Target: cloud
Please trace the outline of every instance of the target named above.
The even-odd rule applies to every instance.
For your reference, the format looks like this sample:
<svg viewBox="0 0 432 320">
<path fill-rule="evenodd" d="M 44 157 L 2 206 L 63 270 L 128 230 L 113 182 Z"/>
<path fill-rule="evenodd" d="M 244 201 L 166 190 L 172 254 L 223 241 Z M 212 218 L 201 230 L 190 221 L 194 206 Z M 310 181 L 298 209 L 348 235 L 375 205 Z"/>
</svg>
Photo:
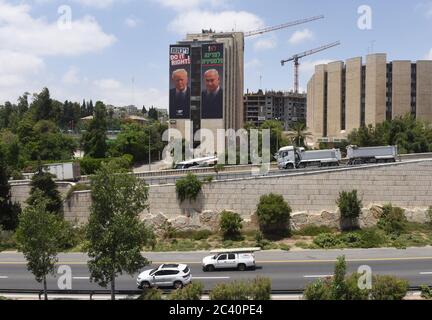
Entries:
<svg viewBox="0 0 432 320">
<path fill-rule="evenodd" d="M 116 1 L 112 0 L 73 0 L 73 2 L 75 2 L 85 6 L 93 7 L 101 9 L 104 9 L 110 7 Z"/>
<path fill-rule="evenodd" d="M 253 69 L 258 68 L 262 66 L 262 62 L 259 59 L 255 58 L 245 63 L 245 69 Z"/>
<path fill-rule="evenodd" d="M 191 11 L 180 14 L 169 24 L 168 29 L 172 32 L 182 35 L 189 33 L 200 33 L 204 29 L 211 29 L 219 32 L 240 31 L 250 31 L 264 27 L 264 23 L 262 19 L 251 13 L 244 11 L 233 11 L 213 12 L 207 11 L 193 10 Z"/>
<path fill-rule="evenodd" d="M 428 18 L 432 18 L 432 1 L 427 1 L 429 2 L 425 2 L 417 4 L 415 8 L 416 11 L 420 12 Z"/>
<path fill-rule="evenodd" d="M 69 69 L 64 75 L 62 78 L 62 82 L 67 85 L 75 85 L 80 83 L 79 73 L 79 69 L 77 67 L 73 66 L 69 68 Z"/>
<path fill-rule="evenodd" d="M 277 42 L 275 38 L 267 38 L 263 39 L 260 39 L 256 41 L 254 45 L 254 49 L 257 51 L 261 51 L 268 50 L 275 48 L 277 46 Z"/>
<path fill-rule="evenodd" d="M 103 79 L 94 81 L 94 85 L 98 88 L 102 90 L 111 90 L 118 89 L 121 87 L 121 83 L 115 79 L 107 78 L 108 79 Z"/>
<path fill-rule="evenodd" d="M 141 22 L 141 20 L 131 16 L 132 17 L 128 17 L 125 21 L 125 25 L 130 28 L 136 28 Z"/>
<path fill-rule="evenodd" d="M 214 7 L 212 8 L 225 7 L 228 1 L 224 0 L 151 0 L 166 8 L 169 8 L 177 11 L 181 11 L 200 8 L 201 7 Z"/>
<path fill-rule="evenodd" d="M 314 38 L 314 36 L 312 32 L 308 29 L 303 29 L 305 30 L 297 31 L 293 34 L 289 40 L 289 43 L 293 45 L 296 45 L 306 41 Z"/>
</svg>

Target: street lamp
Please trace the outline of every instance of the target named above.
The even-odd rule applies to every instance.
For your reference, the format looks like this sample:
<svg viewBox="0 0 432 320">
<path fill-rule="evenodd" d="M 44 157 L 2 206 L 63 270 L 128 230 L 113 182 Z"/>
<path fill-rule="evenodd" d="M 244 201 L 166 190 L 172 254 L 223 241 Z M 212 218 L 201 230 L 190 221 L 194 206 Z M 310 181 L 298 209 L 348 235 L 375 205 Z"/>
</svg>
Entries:
<svg viewBox="0 0 432 320">
<path fill-rule="evenodd" d="M 149 126 L 149 133 L 148 137 L 149 143 L 148 145 L 149 149 L 148 148 L 149 152 L 149 171 L 151 171 L 151 129 Z"/>
</svg>

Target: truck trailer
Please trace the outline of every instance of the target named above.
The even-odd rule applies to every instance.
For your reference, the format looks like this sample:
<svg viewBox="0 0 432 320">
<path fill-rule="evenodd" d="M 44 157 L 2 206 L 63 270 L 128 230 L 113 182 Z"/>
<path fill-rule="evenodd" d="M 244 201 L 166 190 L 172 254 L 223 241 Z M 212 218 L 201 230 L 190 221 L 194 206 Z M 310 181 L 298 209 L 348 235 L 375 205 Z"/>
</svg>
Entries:
<svg viewBox="0 0 432 320">
<path fill-rule="evenodd" d="M 378 163 L 387 163 L 396 162 L 398 157 L 398 150 L 397 146 L 386 146 L 370 147 L 366 147 L 348 146 L 347 149 L 348 165 L 356 165 Z"/>
</svg>

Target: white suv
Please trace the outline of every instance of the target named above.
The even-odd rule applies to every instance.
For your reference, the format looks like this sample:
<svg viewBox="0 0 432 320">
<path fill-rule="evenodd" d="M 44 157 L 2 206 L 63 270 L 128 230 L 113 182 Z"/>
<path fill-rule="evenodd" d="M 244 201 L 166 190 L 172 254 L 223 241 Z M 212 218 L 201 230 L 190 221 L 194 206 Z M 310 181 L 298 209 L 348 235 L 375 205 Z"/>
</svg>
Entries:
<svg viewBox="0 0 432 320">
<path fill-rule="evenodd" d="M 173 287 L 179 289 L 191 283 L 192 278 L 191 274 L 190 269 L 187 265 L 181 264 L 164 264 L 155 269 L 148 270 L 143 272 L 138 276 L 137 281 L 137 285 L 139 289 L 154 287 Z"/>
</svg>

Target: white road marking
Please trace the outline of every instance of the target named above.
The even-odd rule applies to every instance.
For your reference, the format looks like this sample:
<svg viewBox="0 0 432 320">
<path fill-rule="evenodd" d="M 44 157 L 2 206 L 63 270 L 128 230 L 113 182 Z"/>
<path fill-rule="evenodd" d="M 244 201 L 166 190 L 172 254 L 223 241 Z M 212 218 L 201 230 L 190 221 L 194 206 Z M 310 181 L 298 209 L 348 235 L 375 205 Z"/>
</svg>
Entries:
<svg viewBox="0 0 432 320">
<path fill-rule="evenodd" d="M 192 279 L 201 280 L 211 280 L 226 279 L 231 279 L 231 277 L 192 277 Z"/>
<path fill-rule="evenodd" d="M 7 279 L 10 277 L 6 276 L 0 276 L 0 279 Z"/>
<path fill-rule="evenodd" d="M 74 280 L 90 280 L 90 277 L 73 277 Z"/>
<path fill-rule="evenodd" d="M 432 275 L 432 272 L 421 272 L 420 275 Z"/>
<path fill-rule="evenodd" d="M 305 275 L 304 278 L 326 278 L 333 277 L 333 275 Z"/>
</svg>

